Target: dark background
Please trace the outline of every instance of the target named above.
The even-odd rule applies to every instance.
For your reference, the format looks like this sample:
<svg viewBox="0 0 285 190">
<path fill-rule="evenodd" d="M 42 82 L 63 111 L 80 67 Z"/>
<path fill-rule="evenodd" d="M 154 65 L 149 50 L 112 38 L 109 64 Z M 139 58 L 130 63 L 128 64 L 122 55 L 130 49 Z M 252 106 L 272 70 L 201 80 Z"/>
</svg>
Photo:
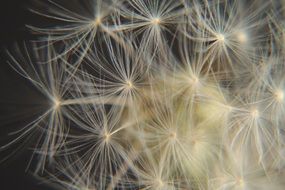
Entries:
<svg viewBox="0 0 285 190">
<path fill-rule="evenodd" d="M 23 78 L 12 69 L 7 63 L 8 57 L 5 51 L 7 50 L 12 50 L 15 43 L 21 43 L 25 40 L 33 40 L 34 36 L 25 26 L 25 24 L 29 24 L 38 23 L 42 21 L 38 16 L 31 13 L 28 9 L 31 3 L 29 0 L 1 0 L 0 9 L 0 142 L 0 146 L 12 139 L 7 133 L 11 132 L 21 126 L 25 123 L 25 119 L 29 117 L 27 113 L 28 111 L 29 102 L 32 102 L 37 94 L 36 90 Z M 0 151 L 0 190 L 52 190 L 52 188 L 44 184 L 40 180 L 36 180 L 32 175 L 28 167 L 31 156 L 32 150 L 28 148 L 28 143 L 27 145 L 21 142 L 4 151 Z M 7 158 L 6 160 L 7 155 L 12 155 Z"/>
</svg>

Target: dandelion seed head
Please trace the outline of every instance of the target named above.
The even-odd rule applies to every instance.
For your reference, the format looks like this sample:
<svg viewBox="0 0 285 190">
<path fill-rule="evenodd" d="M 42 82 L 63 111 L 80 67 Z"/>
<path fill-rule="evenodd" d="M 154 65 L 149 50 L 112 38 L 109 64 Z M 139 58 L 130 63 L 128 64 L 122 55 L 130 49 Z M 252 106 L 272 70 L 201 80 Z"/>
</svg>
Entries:
<svg viewBox="0 0 285 190">
<path fill-rule="evenodd" d="M 283 102 L 284 98 L 284 92 L 283 91 L 279 89 L 279 91 L 278 89 L 275 93 L 275 97 L 278 102 Z"/>
<path fill-rule="evenodd" d="M 177 133 L 175 132 L 170 132 L 169 137 L 169 141 L 174 144 L 175 143 L 176 143 L 178 139 L 177 140 L 178 136 L 177 138 Z"/>
<path fill-rule="evenodd" d="M 61 105 L 61 101 L 59 99 L 55 98 L 53 102 L 53 107 L 56 111 L 57 110 L 59 109 Z"/>
<path fill-rule="evenodd" d="M 127 89 L 133 89 L 134 87 L 134 85 L 132 81 L 131 80 L 127 80 L 125 83 L 126 90 Z"/>
<path fill-rule="evenodd" d="M 243 44 L 247 42 L 248 41 L 248 37 L 246 33 L 242 31 L 240 33 L 239 31 L 236 35 L 236 37 L 239 43 Z"/>
<path fill-rule="evenodd" d="M 177 136 L 177 133 L 175 132 L 171 132 L 170 134 L 170 138 L 176 140 Z"/>
<path fill-rule="evenodd" d="M 99 16 L 98 16 L 94 19 L 93 23 L 94 27 L 99 27 L 97 26 L 101 25 L 102 21 L 102 18 Z"/>
<path fill-rule="evenodd" d="M 161 19 L 159 17 L 155 17 L 151 19 L 151 23 L 154 25 L 159 25 L 161 23 Z"/>
<path fill-rule="evenodd" d="M 203 151 L 204 145 L 208 144 L 206 143 L 208 142 L 202 142 L 205 141 L 205 138 L 203 141 L 203 137 L 202 136 L 198 136 L 202 134 L 198 134 L 196 135 L 192 135 L 190 141 L 190 146 L 194 149 L 192 150 L 196 153 L 199 152 L 201 153 Z"/>
<path fill-rule="evenodd" d="M 200 81 L 198 77 L 197 76 L 193 76 L 192 80 L 193 84 L 199 84 L 199 80 Z"/>
<path fill-rule="evenodd" d="M 225 42 L 225 35 L 220 33 L 216 35 L 216 38 L 218 42 L 223 43 Z"/>
<path fill-rule="evenodd" d="M 257 110 L 256 108 L 251 111 L 251 116 L 254 118 L 258 118 L 260 113 L 259 114 L 258 108 Z"/>
<path fill-rule="evenodd" d="M 194 75 L 195 76 L 188 77 L 189 85 L 194 88 L 196 88 L 200 85 L 200 81 L 199 77 Z"/>
<path fill-rule="evenodd" d="M 103 136 L 104 142 L 107 143 L 109 142 L 111 138 L 111 134 L 107 132 L 105 132 Z"/>
<path fill-rule="evenodd" d="M 156 184 L 158 188 L 162 188 L 164 185 L 164 181 L 163 183 L 162 179 L 158 178 L 156 179 L 155 180 L 155 184 Z"/>
</svg>

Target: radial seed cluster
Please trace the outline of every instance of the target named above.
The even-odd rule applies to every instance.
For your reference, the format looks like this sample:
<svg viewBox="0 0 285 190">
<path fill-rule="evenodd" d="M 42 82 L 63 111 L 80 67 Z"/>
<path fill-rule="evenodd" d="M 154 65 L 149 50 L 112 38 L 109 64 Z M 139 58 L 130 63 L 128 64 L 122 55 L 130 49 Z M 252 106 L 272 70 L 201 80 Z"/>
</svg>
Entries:
<svg viewBox="0 0 285 190">
<path fill-rule="evenodd" d="M 33 120 L 15 132 L 12 141 L 1 148 L 3 150 L 36 135 L 36 141 L 32 143 L 35 149 L 31 165 L 35 174 L 65 190 L 270 190 L 281 190 L 285 188 L 285 47 L 285 2 L 276 0 L 256 0 L 250 1 L 240 0 L 70 0 L 38 0 L 31 9 L 38 17 L 49 21 L 48 25 L 28 26 L 37 38 L 37 42 L 27 42 L 17 45 L 13 50 L 7 50 L 10 65 L 44 97 L 42 105 L 44 111 L 37 112 Z"/>
</svg>

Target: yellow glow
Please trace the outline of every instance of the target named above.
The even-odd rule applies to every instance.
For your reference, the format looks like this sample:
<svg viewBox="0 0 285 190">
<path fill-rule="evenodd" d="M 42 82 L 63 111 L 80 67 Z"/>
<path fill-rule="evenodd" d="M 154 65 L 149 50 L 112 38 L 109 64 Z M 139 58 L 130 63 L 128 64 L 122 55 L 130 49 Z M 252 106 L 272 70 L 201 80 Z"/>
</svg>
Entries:
<svg viewBox="0 0 285 190">
<path fill-rule="evenodd" d="M 111 134 L 107 132 L 104 134 L 104 139 L 107 144 L 110 140 Z"/>
<path fill-rule="evenodd" d="M 156 178 L 156 183 L 159 188 L 162 188 L 164 185 L 163 181 L 159 178 L 157 180 Z"/>
<path fill-rule="evenodd" d="M 189 78 L 189 82 L 192 88 L 193 87 L 198 87 L 199 83 L 200 82 L 198 77 L 196 76 L 191 77 Z"/>
<path fill-rule="evenodd" d="M 248 38 L 245 32 L 239 32 L 237 35 L 237 40 L 241 43 L 246 43 L 248 39 Z"/>
<path fill-rule="evenodd" d="M 222 34 L 218 34 L 216 35 L 217 41 L 221 42 L 224 42 L 225 40 L 225 36 Z"/>
<path fill-rule="evenodd" d="M 195 76 L 193 78 L 193 82 L 194 84 L 198 84 L 199 82 L 199 78 Z"/>
<path fill-rule="evenodd" d="M 54 109 L 60 109 L 58 108 L 62 105 L 61 104 L 60 100 L 56 99 L 54 101 Z"/>
<path fill-rule="evenodd" d="M 158 18 L 153 18 L 151 21 L 151 22 L 153 25 L 157 25 L 161 23 L 161 20 Z"/>
<path fill-rule="evenodd" d="M 281 102 L 282 100 L 283 102 L 284 96 L 284 92 L 281 90 L 277 90 L 275 94 L 277 100 Z"/>
<path fill-rule="evenodd" d="M 169 136 L 170 139 L 174 141 L 177 139 L 177 133 L 175 132 L 171 132 Z"/>
<path fill-rule="evenodd" d="M 124 85 L 124 88 L 127 89 L 133 89 L 134 87 L 134 85 L 132 81 L 128 80 L 127 80 Z"/>
<path fill-rule="evenodd" d="M 94 24 L 93 22 L 94 26 L 98 27 L 96 26 L 99 26 L 101 23 L 101 19 L 102 18 L 98 17 L 94 20 Z"/>
<path fill-rule="evenodd" d="M 257 109 L 253 109 L 251 112 L 252 117 L 255 118 L 259 117 L 259 111 Z"/>
</svg>

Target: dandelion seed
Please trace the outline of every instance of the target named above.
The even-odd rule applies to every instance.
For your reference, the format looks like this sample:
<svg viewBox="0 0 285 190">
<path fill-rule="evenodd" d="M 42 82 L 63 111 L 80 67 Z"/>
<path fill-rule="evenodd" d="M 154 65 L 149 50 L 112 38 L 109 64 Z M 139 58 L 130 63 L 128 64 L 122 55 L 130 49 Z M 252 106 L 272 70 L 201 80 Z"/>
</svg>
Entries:
<svg viewBox="0 0 285 190">
<path fill-rule="evenodd" d="M 258 118 L 259 116 L 259 111 L 257 109 L 253 109 L 251 112 L 251 116 L 254 118 Z"/>
<path fill-rule="evenodd" d="M 237 149 L 242 151 L 240 152 L 256 152 L 255 156 L 256 162 L 260 163 L 262 167 L 266 168 L 268 164 L 266 158 L 271 156 L 275 151 L 274 145 L 278 142 L 277 129 L 276 127 L 271 125 L 269 120 L 264 117 L 264 112 L 261 112 L 261 105 L 260 107 L 249 104 L 252 107 L 248 111 L 244 110 L 235 110 L 233 116 L 233 123 L 229 127 L 229 131 L 232 135 L 227 134 L 232 137 L 231 146 L 232 149 Z M 246 153 L 244 157 L 249 157 Z M 262 105 L 262 101 L 258 103 Z M 235 119 L 236 115 L 238 118 Z"/>
<path fill-rule="evenodd" d="M 41 113 L 37 113 L 39 116 L 15 133 L 18 135 L 12 142 L 1 148 L 7 148 L 8 146 L 20 141 L 24 138 L 36 132 L 41 136 L 35 146 L 35 154 L 37 154 L 39 161 L 35 168 L 35 173 L 43 172 L 46 162 L 52 160 L 54 156 L 62 146 L 66 137 L 65 133 L 68 128 L 63 120 L 63 116 L 65 112 L 65 109 L 61 109 L 61 103 L 60 99 L 62 99 L 66 96 L 67 88 L 69 88 L 69 84 L 67 84 L 68 76 L 64 74 L 66 65 L 57 60 L 50 63 L 39 63 L 43 60 L 49 60 L 55 53 L 55 49 L 51 46 L 47 46 L 44 52 L 40 51 L 32 51 L 38 47 L 34 44 L 24 44 L 23 47 L 24 53 L 20 53 L 20 46 L 15 47 L 15 51 L 18 53 L 13 56 L 13 54 L 8 52 L 11 58 L 11 66 L 26 79 L 42 94 L 46 101 L 48 101 L 50 106 L 47 106 L 46 102 L 41 103 L 44 111 Z M 65 83 L 65 86 L 60 86 Z"/>
<path fill-rule="evenodd" d="M 104 136 L 104 140 L 107 144 L 108 143 L 111 137 L 112 136 L 108 133 L 106 131 L 104 135 L 103 138 Z"/>
<path fill-rule="evenodd" d="M 94 26 L 97 27 L 102 23 L 101 17 L 100 16 L 96 16 L 98 17 L 94 20 Z"/>
<path fill-rule="evenodd" d="M 226 42 L 225 41 L 225 36 L 222 34 L 217 34 L 217 41 L 221 42 L 222 43 Z"/>
<path fill-rule="evenodd" d="M 275 93 L 277 101 L 282 102 L 283 102 L 284 98 L 284 92 L 281 90 L 277 90 Z"/>
<path fill-rule="evenodd" d="M 47 18 L 53 19 L 57 21 L 61 21 L 62 23 L 61 27 L 53 27 L 47 28 L 35 26 L 27 26 L 32 30 L 40 34 L 48 35 L 50 37 L 41 39 L 45 41 L 60 42 L 65 41 L 66 47 L 57 55 L 49 61 L 59 58 L 63 56 L 68 55 L 71 51 L 78 50 L 81 54 L 79 59 L 74 65 L 80 64 L 81 61 L 92 46 L 92 45 L 96 40 L 96 36 L 100 33 L 104 35 L 108 35 L 113 36 L 115 40 L 117 35 L 108 28 L 110 23 L 106 24 L 107 20 L 111 20 L 111 15 L 115 13 L 117 9 L 120 5 L 120 1 L 107 0 L 107 1 L 98 0 L 92 1 L 88 1 L 79 4 L 77 1 L 73 0 L 69 3 L 78 9 L 72 10 L 65 7 L 60 3 L 52 0 L 48 0 L 47 2 L 40 1 L 36 2 L 44 7 L 48 6 L 50 8 L 47 10 L 32 10 L 33 13 L 40 15 Z M 82 43 L 83 40 L 86 43 Z"/>
<path fill-rule="evenodd" d="M 56 110 L 60 108 L 61 104 L 60 100 L 56 99 L 54 101 L 54 109 Z"/>
<path fill-rule="evenodd" d="M 218 64 L 227 63 L 227 71 L 235 71 L 236 63 L 248 63 L 248 58 L 253 58 L 255 48 L 252 44 L 257 44 L 265 38 L 259 35 L 254 36 L 253 34 L 257 32 L 257 27 L 263 27 L 265 22 L 257 18 L 256 15 L 262 14 L 262 11 L 264 11 L 265 7 L 261 7 L 253 12 L 241 11 L 242 3 L 239 1 L 234 0 L 226 3 L 206 1 L 200 4 L 198 3 L 194 4 L 195 9 L 193 10 L 197 15 L 197 19 L 189 18 L 189 27 L 183 28 L 182 31 L 188 39 L 194 40 L 198 43 L 206 43 L 205 47 L 201 51 L 205 50 L 208 52 L 207 59 L 211 62 L 217 61 Z M 253 3 L 247 6 L 255 6 L 255 3 Z M 224 69 L 225 65 L 219 67 Z M 194 16 L 191 13 L 189 17 Z"/>
<path fill-rule="evenodd" d="M 157 25 L 161 23 L 161 22 L 160 18 L 153 18 L 151 21 L 152 24 Z"/>
<path fill-rule="evenodd" d="M 182 22 L 181 19 L 184 13 L 182 8 L 182 4 L 178 1 L 172 2 L 165 0 L 158 2 L 150 0 L 132 0 L 126 2 L 126 6 L 122 6 L 119 14 L 123 16 L 127 21 L 116 27 L 117 30 L 128 31 L 133 31 L 132 35 L 139 41 L 139 45 L 142 51 L 150 53 L 150 57 L 155 58 L 157 55 L 162 56 L 168 48 L 167 41 L 165 34 L 166 32 L 170 32 L 170 26 L 176 26 L 177 24 Z M 151 49 L 151 51 L 147 51 L 147 49 Z M 139 36 L 142 35 L 142 37 Z"/>
<path fill-rule="evenodd" d="M 126 83 L 126 88 L 131 89 L 134 87 L 133 83 L 131 81 L 127 80 Z"/>
</svg>

